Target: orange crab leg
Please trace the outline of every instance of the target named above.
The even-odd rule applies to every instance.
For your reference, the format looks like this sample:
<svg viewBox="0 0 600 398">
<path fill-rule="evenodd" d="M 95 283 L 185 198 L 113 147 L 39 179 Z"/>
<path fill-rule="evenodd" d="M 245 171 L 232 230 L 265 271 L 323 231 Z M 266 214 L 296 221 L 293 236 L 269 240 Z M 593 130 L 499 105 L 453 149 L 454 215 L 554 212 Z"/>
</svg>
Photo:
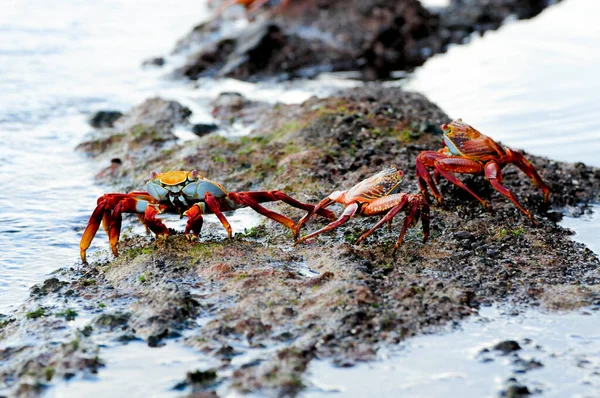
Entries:
<svg viewBox="0 0 600 398">
<path fill-rule="evenodd" d="M 450 182 L 458 186 L 466 191 L 479 201 L 484 206 L 489 210 L 491 210 L 491 206 L 486 201 L 481 198 L 470 189 L 459 179 L 452 172 L 476 174 L 483 171 L 482 165 L 475 161 L 463 158 L 455 157 L 448 157 L 446 158 L 437 159 L 434 163 L 435 168 L 440 172 L 440 174 Z"/>
<path fill-rule="evenodd" d="M 280 191 L 275 190 L 271 191 L 245 192 L 242 193 L 253 198 L 256 202 L 261 203 L 275 201 L 281 201 L 293 207 L 307 211 L 312 211 L 316 208 L 314 205 L 303 203 L 295 199 Z M 315 213 L 324 217 L 328 218 L 332 221 L 336 219 L 334 213 L 328 210 L 321 208 L 315 210 Z"/>
<path fill-rule="evenodd" d="M 260 205 L 259 202 L 277 201 L 278 199 L 271 194 L 271 192 L 264 191 L 262 192 L 232 192 L 228 194 L 228 198 L 232 200 L 238 205 L 247 206 L 259 213 L 287 227 L 292 231 L 294 238 L 296 238 L 298 234 L 297 227 L 293 220 L 292 220 L 287 217 L 267 209 Z"/>
<path fill-rule="evenodd" d="M 384 211 L 389 210 L 372 228 L 357 239 L 356 244 L 358 244 L 387 222 L 389 227 L 391 224 L 391 220 L 405 207 L 408 202 L 408 194 L 402 193 L 400 194 L 396 194 L 377 199 L 367 205 L 363 208 L 362 215 L 367 216 L 376 215 Z"/>
<path fill-rule="evenodd" d="M 82 236 L 80 244 L 80 253 L 83 263 L 86 263 L 86 251 L 89 247 L 92 241 L 96 234 L 101 222 L 110 217 L 110 209 L 107 209 L 108 201 L 102 198 L 99 198 L 97 206 L 91 216 L 89 220 L 86 228 Z M 108 230 L 108 224 L 104 224 L 105 230 L 109 231 Z"/>
<path fill-rule="evenodd" d="M 198 237 L 201 231 L 203 224 L 203 209 L 201 203 L 196 203 L 185 212 L 183 214 L 188 217 L 188 219 L 184 233 L 186 237 L 190 240 Z"/>
<path fill-rule="evenodd" d="M 362 214 L 366 216 L 375 215 L 385 210 L 389 209 L 388 213 L 383 217 L 367 232 L 360 237 L 356 242 L 358 244 L 369 236 L 377 229 L 387 222 L 390 224 L 392 219 L 401 211 L 405 209 L 407 205 L 411 206 L 409 212 L 405 218 L 404 223 L 395 247 L 394 253 L 402 242 L 405 234 L 408 228 L 415 223 L 420 215 L 421 218 L 424 236 L 423 242 L 427 241 L 429 234 L 429 207 L 421 195 L 412 195 L 403 193 L 388 196 L 377 200 L 367 205 Z"/>
<path fill-rule="evenodd" d="M 535 224 L 537 224 L 530 212 L 525 209 L 520 203 L 511 191 L 502 185 L 502 181 L 503 179 L 499 165 L 495 161 L 491 161 L 486 164 L 485 169 L 485 177 L 489 180 L 491 184 L 497 191 L 510 200 Z"/>
<path fill-rule="evenodd" d="M 505 152 L 512 163 L 531 179 L 534 185 L 542 190 L 545 204 L 549 202 L 550 190 L 542 180 L 534 166 L 519 152 L 510 150 L 509 148 L 505 148 Z"/>
<path fill-rule="evenodd" d="M 207 206 L 217 217 L 220 221 L 227 232 L 230 239 L 232 236 L 232 228 L 230 224 L 224 215 L 221 211 L 220 205 L 216 198 L 211 194 L 207 192 L 205 195 L 205 202 Z"/>
<path fill-rule="evenodd" d="M 101 223 L 108 235 L 111 227 L 111 214 L 113 210 L 119 202 L 125 199 L 133 197 L 141 200 L 150 201 L 154 200 L 147 192 L 139 191 L 135 191 L 128 194 L 116 194 L 118 193 L 105 194 L 97 199 L 97 205 L 89 220 L 80 242 L 80 254 L 83 262 L 86 263 L 86 252 L 95 236 Z"/>
<path fill-rule="evenodd" d="M 336 219 L 334 213 L 325 208 L 336 202 L 340 202 L 341 204 L 341 199 L 347 191 L 335 191 L 327 197 L 319 202 L 316 206 L 308 205 L 313 207 L 310 209 L 306 209 L 310 211 L 298 221 L 298 231 L 300 231 L 302 225 L 308 221 L 314 214 L 318 214 L 326 217 L 333 221 Z"/>
<path fill-rule="evenodd" d="M 156 217 L 160 212 L 160 210 L 150 203 L 136 198 L 127 198 L 120 201 L 115 207 L 112 213 L 109 231 L 109 242 L 113 253 L 117 258 L 118 254 L 117 248 L 122 222 L 122 213 L 139 213 L 142 207 L 144 209 L 144 225 L 158 236 L 166 236 L 169 234 L 168 229 L 162 221 Z"/>
<path fill-rule="evenodd" d="M 295 223 L 289 218 L 269 210 L 259 205 L 259 203 L 277 201 L 281 201 L 293 207 L 308 211 L 313 211 L 318 214 L 331 219 L 335 219 L 334 215 L 331 211 L 323 209 L 315 209 L 315 206 L 300 202 L 279 191 L 272 191 L 245 192 L 229 193 L 228 197 L 236 203 L 250 207 L 259 213 L 264 215 L 291 229 L 295 240 L 298 236 L 299 230 Z"/>
<path fill-rule="evenodd" d="M 342 214 L 337 220 L 322 228 L 310 234 L 304 236 L 296 241 L 294 245 L 296 245 L 313 237 L 320 234 L 336 228 L 343 224 L 349 220 L 358 212 L 359 206 L 357 203 L 352 203 L 347 207 Z"/>
</svg>

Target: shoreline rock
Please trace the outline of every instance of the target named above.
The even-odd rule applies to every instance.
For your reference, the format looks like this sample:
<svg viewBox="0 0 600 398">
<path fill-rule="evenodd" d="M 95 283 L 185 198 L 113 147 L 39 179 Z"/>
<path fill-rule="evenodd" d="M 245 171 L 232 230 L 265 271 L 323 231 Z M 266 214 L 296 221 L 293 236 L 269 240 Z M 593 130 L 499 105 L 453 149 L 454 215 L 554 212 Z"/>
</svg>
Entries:
<svg viewBox="0 0 600 398">
<path fill-rule="evenodd" d="M 542 202 L 541 193 L 516 168 L 506 166 L 504 182 L 536 217 L 537 227 L 480 177 L 460 176 L 473 189 L 491 202 L 495 213 L 490 213 L 459 189 L 442 181 L 439 185 L 446 204 L 432 206 L 430 241 L 422 244 L 419 228 L 411 228 L 395 258 L 391 254 L 402 217 L 395 221 L 391 232 L 381 229 L 359 246 L 352 243 L 377 220 L 357 217 L 335 231 L 293 248 L 290 233 L 278 224 L 265 220 L 260 226 L 228 240 L 206 227 L 199 242 L 190 242 L 177 230 L 166 242 L 145 236 L 122 237 L 119 258 L 99 261 L 85 267 L 62 268 L 52 278 L 32 290 L 32 297 L 17 311 L 0 320 L 0 386 L 22 395 L 77 374 L 97 372 L 103 362 L 99 341 L 141 339 L 156 349 L 173 337 L 220 363 L 208 389 L 221 382 L 238 391 L 257 391 L 267 396 L 294 395 L 303 389 L 303 375 L 312 359 L 329 358 L 341 367 L 375 358 L 378 348 L 457 322 L 475 313 L 481 305 L 543 306 L 554 311 L 600 305 L 600 261 L 588 248 L 570 239 L 570 232 L 555 224 Z M 183 144 L 173 142 L 168 149 L 147 151 L 145 157 L 133 157 L 104 180 L 126 189 L 140 189 L 152 170 L 195 169 L 231 190 L 279 189 L 300 200 L 315 203 L 334 190 L 345 188 L 393 163 L 405 171 L 404 192 L 418 192 L 414 174 L 414 158 L 421 151 L 441 147 L 439 124 L 450 121 L 445 113 L 421 95 L 374 84 L 326 98 L 312 98 L 299 105 L 275 105 L 262 112 L 251 135 L 236 138 L 208 135 Z M 551 188 L 553 210 L 599 200 L 600 170 L 585 165 L 564 163 L 525 154 Z M 123 116 L 130 126 L 138 125 L 139 117 L 156 122 L 148 127 L 166 126 L 164 119 L 135 110 Z M 273 349 L 258 360 L 240 364 L 231 360 L 236 355 L 266 346 Z M 106 130 L 121 136 L 117 149 L 138 139 L 132 130 Z M 304 214 L 280 203 L 271 207 L 297 220 Z M 229 120 L 252 102 L 239 101 L 223 115 Z M 82 327 L 73 327 L 67 319 L 79 316 L 89 319 Z M 326 224 L 317 218 L 306 225 L 304 234 Z M 112 146 L 102 158 L 113 157 Z M 107 237 L 100 233 L 92 244 Z M 197 320 L 206 320 L 200 328 Z"/>
<path fill-rule="evenodd" d="M 552 3 L 546 0 L 502 0 L 484 1 L 480 0 L 452 1 L 448 7 L 428 10 L 417 0 L 335 0 L 331 1 L 303 0 L 294 2 L 282 12 L 276 12 L 265 7 L 259 16 L 241 28 L 230 21 L 219 19 L 210 20 L 195 27 L 191 33 L 179 41 L 174 52 L 188 54 L 187 63 L 174 71 L 174 75 L 194 80 L 204 77 L 230 77 L 249 81 L 314 77 L 321 72 L 348 71 L 359 71 L 363 79 L 372 80 L 389 78 L 392 72 L 409 70 L 421 65 L 431 56 L 445 51 L 450 44 L 464 43 L 474 32 L 483 35 L 486 31 L 498 29 L 511 15 L 521 20 L 534 17 Z"/>
</svg>

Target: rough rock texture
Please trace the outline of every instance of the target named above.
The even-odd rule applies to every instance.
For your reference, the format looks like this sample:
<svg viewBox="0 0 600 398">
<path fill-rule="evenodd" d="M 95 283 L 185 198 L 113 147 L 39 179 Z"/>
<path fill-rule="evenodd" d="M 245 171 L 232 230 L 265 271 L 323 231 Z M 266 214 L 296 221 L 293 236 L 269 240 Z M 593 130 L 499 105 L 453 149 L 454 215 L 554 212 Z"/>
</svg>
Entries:
<svg viewBox="0 0 600 398">
<path fill-rule="evenodd" d="M 127 173 L 121 173 L 121 169 L 126 169 L 130 172 L 134 171 L 133 165 L 143 161 L 148 157 L 152 157 L 155 152 L 166 151 L 175 144 L 177 137 L 173 134 L 173 130 L 176 125 L 187 125 L 191 112 L 188 108 L 174 101 L 170 101 L 159 98 L 151 98 L 136 106 L 127 113 L 111 121 L 110 125 L 101 124 L 97 127 L 108 127 L 94 132 L 90 139 L 78 145 L 76 149 L 89 155 L 102 158 L 108 165 L 97 174 L 98 181 L 108 181 L 118 176 L 123 179 L 127 177 Z"/>
<path fill-rule="evenodd" d="M 444 51 L 450 43 L 463 43 L 474 31 L 483 34 L 486 30 L 497 29 L 511 14 L 520 19 L 534 17 L 550 3 L 546 0 L 454 0 L 447 8 L 428 10 L 417 0 L 334 0 L 330 1 L 312 0 L 292 0 L 285 10 L 263 8 L 261 14 L 246 26 L 232 28 L 231 22 L 216 18 L 200 25 L 178 43 L 176 52 L 193 50 L 186 65 L 178 70 L 177 74 L 193 79 L 205 76 L 226 76 L 249 80 L 313 76 L 322 71 L 360 70 L 366 79 L 385 78 L 393 71 L 410 69 L 423 63 L 434 54 Z"/>
<path fill-rule="evenodd" d="M 190 242 L 177 230 L 165 241 L 142 236 L 122 237 L 119 259 L 99 261 L 76 269 L 63 269 L 36 289 L 20 311 L 0 320 L 0 384 L 13 394 L 52 384 L 55 377 L 96 371 L 103 361 L 99 341 L 142 339 L 156 349 L 174 337 L 216 363 L 216 374 L 209 370 L 181 376 L 181 388 L 188 394 L 211 394 L 217 388 L 256 391 L 265 396 L 295 395 L 307 382 L 302 376 L 313 358 L 329 358 L 342 367 L 374 358 L 379 347 L 458 321 L 478 311 L 479 306 L 506 302 L 518 308 L 541 305 L 551 309 L 600 308 L 600 261 L 590 250 L 569 239 L 570 232 L 554 224 L 558 214 L 543 205 L 540 193 L 517 168 L 506 166 L 504 182 L 534 214 L 539 226 L 535 226 L 481 177 L 460 176 L 474 190 L 490 201 L 496 212 L 490 213 L 463 191 L 443 181 L 439 184 L 446 203 L 432 206 L 430 241 L 423 243 L 419 224 L 411 229 L 395 257 L 391 255 L 402 217 L 395 220 L 391 232 L 381 228 L 360 246 L 352 242 L 377 221 L 373 218 L 355 218 L 336 230 L 293 248 L 290 232 L 270 221 L 228 240 L 211 228 L 204 229 L 199 242 Z M 405 171 L 404 192 L 417 192 L 414 175 L 414 160 L 419 151 L 441 147 L 439 124 L 449 120 L 445 113 L 418 94 L 374 86 L 349 91 L 326 99 L 313 98 L 300 105 L 277 105 L 262 115 L 256 130 L 246 137 L 231 139 L 210 135 L 120 167 L 116 183 L 139 189 L 151 170 L 196 169 L 232 190 L 280 189 L 301 200 L 315 202 L 336 189 L 347 188 L 393 163 Z M 584 207 L 586 202 L 600 198 L 600 171 L 582 164 L 573 165 L 527 155 L 552 190 L 552 208 L 558 210 L 566 206 Z M 268 206 L 297 220 L 303 214 L 280 203 Z M 74 313 L 90 318 L 83 326 L 71 327 L 67 318 Z M 303 232 L 324 226 L 324 219 L 310 220 Z M 99 245 L 107 238 L 100 232 L 91 246 Z M 122 144 L 135 138 L 127 135 Z M 516 387 L 507 386 L 506 395 Z"/>
</svg>

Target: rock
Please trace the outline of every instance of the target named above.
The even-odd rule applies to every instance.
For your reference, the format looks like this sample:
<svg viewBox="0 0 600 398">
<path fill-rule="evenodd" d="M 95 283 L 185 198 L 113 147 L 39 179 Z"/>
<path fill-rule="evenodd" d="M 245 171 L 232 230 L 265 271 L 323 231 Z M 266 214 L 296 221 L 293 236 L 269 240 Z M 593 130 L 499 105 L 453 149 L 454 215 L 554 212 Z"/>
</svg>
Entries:
<svg viewBox="0 0 600 398">
<path fill-rule="evenodd" d="M 506 340 L 495 345 L 492 349 L 500 351 L 504 354 L 507 354 L 521 349 L 520 345 L 516 341 L 512 340 Z"/>
<path fill-rule="evenodd" d="M 220 23 L 221 19 L 214 19 L 198 26 L 177 44 L 176 52 L 188 51 L 191 47 L 201 49 L 190 55 L 187 64 L 175 73 L 193 79 L 208 76 L 227 76 L 247 80 L 270 79 L 287 79 L 297 77 L 312 77 L 322 72 L 344 70 L 360 71 L 364 79 L 370 80 L 389 77 L 394 71 L 411 69 L 422 64 L 434 54 L 445 51 L 449 44 L 465 42 L 472 33 L 496 29 L 512 14 L 520 18 L 531 18 L 548 5 L 546 1 L 493 0 L 489 1 L 473 0 L 451 2 L 450 6 L 430 11 L 417 0 L 332 0 L 292 3 L 285 12 L 273 13 L 253 20 L 244 28 L 232 31 L 229 23 Z"/>
<path fill-rule="evenodd" d="M 118 130 L 123 131 L 130 131 L 136 126 L 144 126 L 144 128 L 151 129 L 157 133 L 159 138 L 168 139 L 172 139 L 171 129 L 178 124 L 182 124 L 187 122 L 192 113 L 189 108 L 183 106 L 177 102 L 173 101 L 164 100 L 160 98 L 151 98 L 136 106 L 114 123 L 114 127 Z"/>
<path fill-rule="evenodd" d="M 522 385 L 516 384 L 517 385 L 512 385 L 510 386 L 505 390 L 501 392 L 501 396 L 509 398 L 514 398 L 525 397 L 531 395 L 531 393 L 527 387 Z"/>
<path fill-rule="evenodd" d="M 116 313 L 112 314 L 108 312 L 97 317 L 94 321 L 94 325 L 101 327 L 105 327 L 111 329 L 115 329 L 119 328 L 120 329 L 124 328 L 127 324 L 130 318 L 130 314 L 124 313 Z"/>
<path fill-rule="evenodd" d="M 164 66 L 165 62 L 165 61 L 164 57 L 153 57 L 143 61 L 142 65 L 145 66 L 155 66 L 160 67 Z"/>
<path fill-rule="evenodd" d="M 119 119 L 124 114 L 118 111 L 97 111 L 92 117 L 89 121 L 90 125 L 96 128 L 108 128 L 113 127 L 115 121 Z"/>
<path fill-rule="evenodd" d="M 464 231 L 458 231 L 453 234 L 454 238 L 463 240 L 467 240 L 471 241 L 475 240 L 475 239 L 474 235 L 468 232 Z"/>
<path fill-rule="evenodd" d="M 200 123 L 198 124 L 194 124 L 192 127 L 192 133 L 200 137 L 211 133 L 219 129 L 219 126 L 213 123 L 208 124 Z"/>
<path fill-rule="evenodd" d="M 49 293 L 54 293 L 59 291 L 63 287 L 69 283 L 61 281 L 57 278 L 53 277 L 45 280 L 41 286 L 35 284 L 31 289 L 31 295 L 45 295 Z"/>
<path fill-rule="evenodd" d="M 540 218 L 535 227 L 510 202 L 499 197 L 483 177 L 468 178 L 468 184 L 494 203 L 494 215 L 450 184 L 439 182 L 444 205 L 432 204 L 430 241 L 423 243 L 419 228 L 410 228 L 396 256 L 391 255 L 402 224 L 402 213 L 394 221 L 391 232 L 382 227 L 358 246 L 352 242 L 377 222 L 378 217 L 355 217 L 329 234 L 321 235 L 310 244 L 292 246 L 289 230 L 267 219 L 256 231 L 226 239 L 207 224 L 197 242 L 190 242 L 181 231 L 172 230 L 167 240 L 132 233 L 119 241 L 120 257 L 104 259 L 88 266 L 62 270 L 61 278 L 71 281 L 68 294 L 60 290 L 43 297 L 31 297 L 1 329 L 6 342 L 19 338 L 19 333 L 27 332 L 27 346 L 10 347 L 1 352 L 0 381 L 13 393 L 26 375 L 45 381 L 44 369 L 56 360 L 56 375 L 84 375 L 95 367 L 73 366 L 60 358 L 89 358 L 99 352 L 99 341 L 113 341 L 121 335 L 153 337 L 158 345 L 167 329 L 181 331 L 180 341 L 220 364 L 215 382 L 233 394 L 247 390 L 261 396 L 294 396 L 300 394 L 307 368 L 315 357 L 346 365 L 375 358 L 378 348 L 453 325 L 476 313 L 480 305 L 504 304 L 516 307 L 580 308 L 598 302 L 600 281 L 598 257 L 571 238 L 569 232 L 544 217 L 542 199 L 523 173 L 512 173 L 502 182 Z M 336 190 L 346 189 L 393 163 L 406 172 L 401 192 L 419 193 L 413 161 L 420 151 L 441 148 L 439 134 L 423 132 L 425 123 L 448 123 L 448 115 L 421 95 L 370 84 L 325 98 L 311 98 L 301 104 L 267 106 L 262 110 L 251 133 L 243 137 L 205 136 L 180 145 L 174 140 L 160 147 L 148 139 L 131 148 L 133 135 L 124 133 L 119 143 L 129 150 L 117 155 L 122 161 L 116 172 L 130 177 L 131 189 L 140 189 L 152 170 L 173 168 L 201 170 L 203 175 L 224 185 L 229 192 L 278 189 L 301 201 L 314 204 Z M 552 191 L 552 207 L 595 201 L 600 191 L 600 172 L 596 168 L 553 161 L 527 154 Z M 57 301 L 94 320 L 90 336 L 52 315 L 28 320 L 26 313 L 36 308 L 50 309 Z M 479 360 L 495 359 L 497 363 L 510 361 L 514 371 L 538 367 L 538 363 L 516 362 L 519 343 L 510 340 L 483 354 Z M 305 212 L 281 203 L 269 203 L 270 208 L 297 221 Z M 305 225 L 306 232 L 320 229 L 329 221 L 316 216 Z M 525 390 L 506 384 L 505 394 L 525 394 Z M 260 363 L 243 366 L 260 347 Z M 319 274 L 318 278 L 300 275 L 297 270 L 309 268 Z M 139 275 L 147 275 L 147 283 L 139 283 Z M 498 250 L 494 257 L 485 256 L 488 250 Z M 473 251 L 459 247 L 466 240 Z M 122 223 L 139 223 L 134 216 Z"/>
</svg>

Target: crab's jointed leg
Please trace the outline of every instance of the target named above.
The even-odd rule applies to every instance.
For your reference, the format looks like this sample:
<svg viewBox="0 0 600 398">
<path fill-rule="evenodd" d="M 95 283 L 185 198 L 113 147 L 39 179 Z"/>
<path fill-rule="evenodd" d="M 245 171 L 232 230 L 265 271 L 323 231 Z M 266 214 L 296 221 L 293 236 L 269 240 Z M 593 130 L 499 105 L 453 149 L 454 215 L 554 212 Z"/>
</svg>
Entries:
<svg viewBox="0 0 600 398">
<path fill-rule="evenodd" d="M 232 228 L 230 224 L 224 215 L 221 211 L 220 205 L 216 198 L 212 194 L 207 192 L 205 195 L 205 202 L 207 206 L 217 217 L 220 221 L 227 232 L 230 239 L 232 236 Z"/>
<path fill-rule="evenodd" d="M 235 202 L 236 204 L 250 207 L 257 212 L 291 229 L 295 240 L 298 236 L 299 230 L 294 221 L 285 216 L 269 210 L 260 205 L 259 203 L 278 201 L 282 201 L 293 207 L 308 211 L 314 211 L 314 206 L 300 202 L 279 191 L 273 191 L 241 192 L 232 192 L 228 194 L 228 198 Z M 315 212 L 327 218 L 335 218 L 332 212 L 324 209 L 319 209 Z"/>
<path fill-rule="evenodd" d="M 408 194 L 404 193 L 400 193 L 377 199 L 365 206 L 362 214 L 366 216 L 376 215 L 383 212 L 388 211 L 371 229 L 359 237 L 355 243 L 358 244 L 387 222 L 388 224 L 388 230 L 390 230 L 391 221 L 395 217 L 397 213 L 404 209 L 404 208 L 408 202 Z"/>
<path fill-rule="evenodd" d="M 434 175 L 437 181 L 439 173 L 435 167 L 435 161 L 438 159 L 447 157 L 448 156 L 435 151 L 424 151 L 419 154 L 416 159 L 416 169 L 418 182 L 421 193 L 426 200 L 429 198 L 427 186 L 431 189 L 433 195 L 440 204 L 444 201 L 436 185 L 429 172 L 428 168 L 432 168 L 436 171 Z"/>
<path fill-rule="evenodd" d="M 128 194 L 106 194 L 97 199 L 97 205 L 88 222 L 80 243 L 80 254 L 83 262 L 86 263 L 86 252 L 96 234 L 101 223 L 109 236 L 113 253 L 116 253 L 116 245 L 118 241 L 118 235 L 120 231 L 121 215 L 122 212 L 136 213 L 140 214 L 145 212 L 149 204 L 155 200 L 145 192 L 136 191 Z M 149 216 L 145 216 L 143 223 L 155 232 L 157 231 L 161 232 L 161 223 L 166 231 L 166 227 L 160 221 Z M 114 213 L 119 206 L 118 214 Z M 126 202 L 121 205 L 122 202 Z"/>
<path fill-rule="evenodd" d="M 483 171 L 483 168 L 481 164 L 475 161 L 458 157 L 448 157 L 437 159 L 434 163 L 435 169 L 445 178 L 450 182 L 466 191 L 490 211 L 491 207 L 486 201 L 481 198 L 470 189 L 459 179 L 454 174 L 453 172 L 473 174 L 477 174 Z"/>
<path fill-rule="evenodd" d="M 144 217 L 144 225 L 159 237 L 165 237 L 169 234 L 168 229 L 162 221 L 156 217 L 161 212 L 157 205 L 144 200 L 133 198 L 125 198 L 116 205 L 111 216 L 111 222 L 109 230 L 109 240 L 113 254 L 117 257 L 118 253 L 117 246 L 120 234 L 122 219 L 122 213 L 139 213 L 143 211 Z"/>
<path fill-rule="evenodd" d="M 491 184 L 497 191 L 510 200 L 515 204 L 517 208 L 523 212 L 531 221 L 532 223 L 537 224 L 530 212 L 525 209 L 520 203 L 511 191 L 502 185 L 503 177 L 499 165 L 493 161 L 489 161 L 485 166 L 485 177 L 489 180 Z"/>
<path fill-rule="evenodd" d="M 548 204 L 549 200 L 550 190 L 543 181 L 534 166 L 519 152 L 510 150 L 510 148 L 505 148 L 505 151 L 513 164 L 517 167 L 532 180 L 534 186 L 538 187 L 542 190 L 543 194 L 544 202 Z"/>
<path fill-rule="evenodd" d="M 408 213 L 405 218 L 401 232 L 395 246 L 394 254 L 402 242 L 407 229 L 411 226 L 414 225 L 420 216 L 422 223 L 424 237 L 423 242 L 427 241 L 429 234 L 429 206 L 421 195 L 413 195 L 404 193 L 400 193 L 381 198 L 374 201 L 363 208 L 362 214 L 366 216 L 375 215 L 383 212 L 388 211 L 371 229 L 358 238 L 355 244 L 358 244 L 387 222 L 389 227 L 392 220 L 399 212 L 408 208 Z"/>
<path fill-rule="evenodd" d="M 316 206 L 312 207 L 312 209 L 308 209 L 308 213 L 299 220 L 298 225 L 298 232 L 301 228 L 314 214 L 319 214 L 329 218 L 332 221 L 336 219 L 336 218 L 332 212 L 325 208 L 329 206 L 337 201 L 339 201 L 347 191 L 335 191 L 327 197 L 319 202 Z M 331 215 L 325 215 L 329 213 Z"/>
<path fill-rule="evenodd" d="M 201 203 L 196 203 L 185 212 L 184 211 L 183 215 L 188 217 L 188 219 L 184 233 L 187 239 L 191 240 L 198 237 L 201 231 L 203 224 L 203 218 L 202 216 L 204 212 Z"/>
<path fill-rule="evenodd" d="M 326 226 L 310 234 L 304 236 L 296 241 L 294 245 L 296 245 L 313 237 L 320 234 L 336 228 L 343 224 L 352 218 L 356 214 L 359 209 L 359 205 L 356 203 L 352 203 L 347 207 L 339 218 Z"/>
</svg>

